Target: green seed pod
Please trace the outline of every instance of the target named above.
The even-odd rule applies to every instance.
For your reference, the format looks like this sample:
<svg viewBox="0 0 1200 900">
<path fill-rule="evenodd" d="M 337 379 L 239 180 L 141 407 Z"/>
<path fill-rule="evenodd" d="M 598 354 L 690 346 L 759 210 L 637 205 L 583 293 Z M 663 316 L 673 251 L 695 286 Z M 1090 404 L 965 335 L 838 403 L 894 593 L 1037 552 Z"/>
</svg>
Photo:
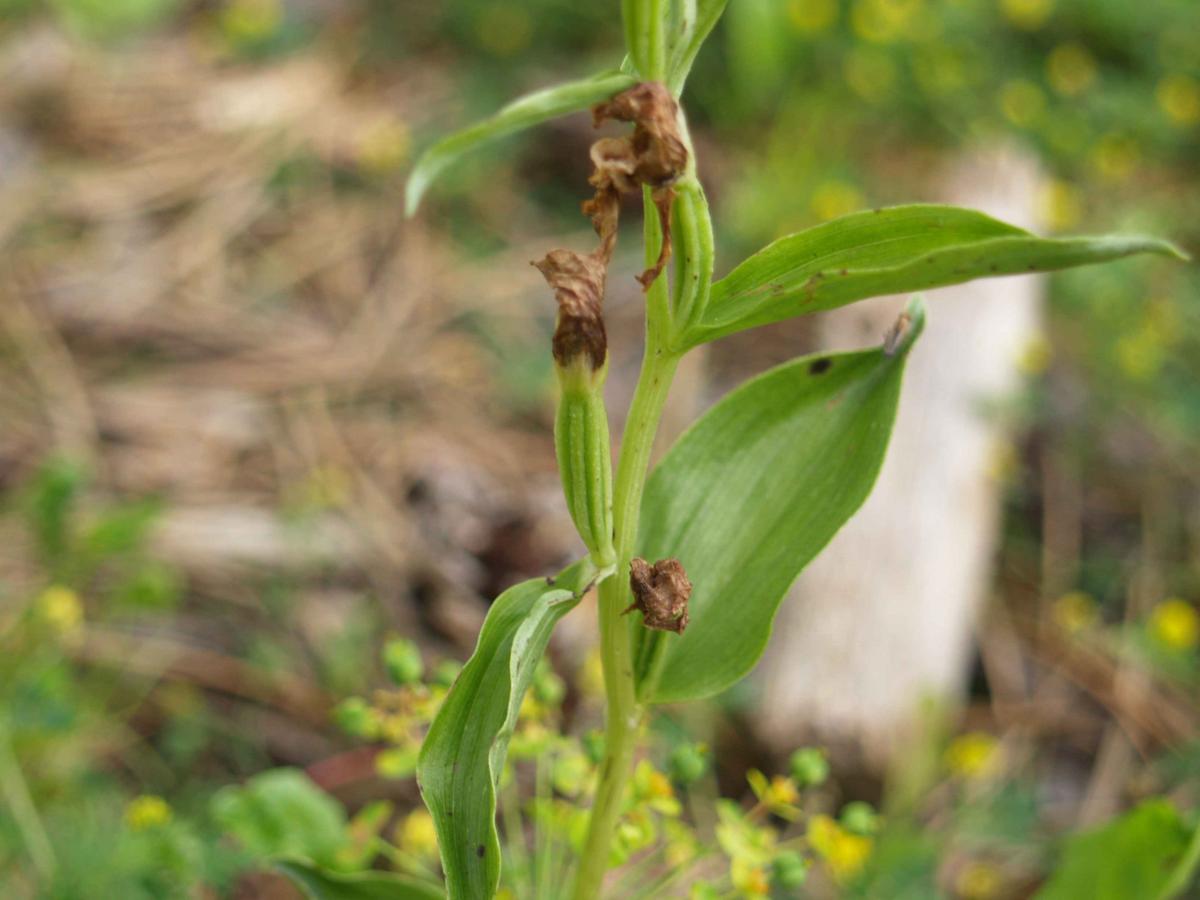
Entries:
<svg viewBox="0 0 1200 900">
<path fill-rule="evenodd" d="M 586 547 L 598 563 L 608 563 L 613 555 L 612 486 L 610 437 L 602 391 L 608 364 L 592 371 L 586 357 L 578 357 L 565 366 L 557 366 L 561 392 L 555 423 L 555 445 L 563 488 L 569 513 Z"/>
<path fill-rule="evenodd" d="M 700 319 L 707 305 L 711 287 L 714 259 L 712 225 L 703 188 L 692 175 L 681 180 L 675 187 L 675 198 L 672 209 L 672 229 L 674 272 L 671 304 L 675 335 L 679 336 Z"/>
</svg>

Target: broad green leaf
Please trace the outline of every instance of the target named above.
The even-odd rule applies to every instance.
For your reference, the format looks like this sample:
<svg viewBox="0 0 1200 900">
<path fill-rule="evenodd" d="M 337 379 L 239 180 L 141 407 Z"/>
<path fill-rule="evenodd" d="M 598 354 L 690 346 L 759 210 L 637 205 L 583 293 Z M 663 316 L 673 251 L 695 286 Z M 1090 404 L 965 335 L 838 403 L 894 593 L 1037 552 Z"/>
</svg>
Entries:
<svg viewBox="0 0 1200 900">
<path fill-rule="evenodd" d="M 544 578 L 527 581 L 508 589 L 493 603 L 480 633 L 475 650 L 451 688 L 422 746 L 417 772 L 421 793 L 435 821 L 449 896 L 454 900 L 476 900 L 491 897 L 497 888 L 500 871 L 500 848 L 495 826 L 496 786 L 524 694 L 557 621 L 576 605 L 597 571 L 586 560 L 569 567 L 550 584 Z"/>
<path fill-rule="evenodd" d="M 654 470 L 647 483 L 640 522 L 639 554 L 651 561 L 674 556 L 682 562 L 693 585 L 689 625 L 681 637 L 637 628 L 637 666 L 640 696 L 650 702 L 678 701 L 707 696 L 729 687 L 748 672 L 765 648 L 776 610 L 792 581 L 866 499 L 882 464 L 896 410 L 906 355 L 924 322 L 920 302 L 913 301 L 907 333 L 890 349 L 804 357 L 769 371 L 728 394 L 689 429 Z"/>
<path fill-rule="evenodd" d="M 1166 800 L 1152 799 L 1105 826 L 1077 835 L 1068 841 L 1060 867 L 1036 895 L 1037 900 L 1131 900 L 1135 898 L 1162 900 L 1184 895 L 1192 871 L 1178 871 L 1186 856 L 1190 834 L 1174 807 Z"/>
<path fill-rule="evenodd" d="M 856 213 L 778 240 L 744 261 L 713 286 L 705 316 L 688 337 L 690 347 L 748 328 L 842 306 L 869 297 L 923 290 L 965 282 L 976 278 L 1048 271 L 1112 260 L 1144 252 L 1186 258 L 1169 243 L 1146 237 L 1092 237 L 1045 239 L 972 210 L 936 205 L 912 205 Z"/>
<path fill-rule="evenodd" d="M 415 213 L 425 192 L 444 169 L 469 152 L 495 140 L 557 117 L 584 109 L 629 88 L 637 82 L 631 74 L 609 72 L 600 75 L 562 84 L 527 95 L 511 103 L 487 119 L 440 140 L 422 154 L 409 176 L 406 187 L 406 214 L 410 216 Z"/>
<path fill-rule="evenodd" d="M 312 860 L 321 865 L 336 865 L 339 853 L 349 842 L 344 811 L 341 805 L 298 769 L 280 768 L 251 777 L 243 786 L 227 786 L 212 797 L 211 809 L 214 820 L 237 839 L 255 856 L 261 859 L 280 857 L 298 857 Z"/>
<path fill-rule="evenodd" d="M 275 867 L 295 883 L 310 900 L 444 900 L 445 894 L 433 885 L 394 874 L 379 872 L 367 872 L 347 875 L 329 872 L 297 860 L 282 860 L 275 863 Z"/>
</svg>

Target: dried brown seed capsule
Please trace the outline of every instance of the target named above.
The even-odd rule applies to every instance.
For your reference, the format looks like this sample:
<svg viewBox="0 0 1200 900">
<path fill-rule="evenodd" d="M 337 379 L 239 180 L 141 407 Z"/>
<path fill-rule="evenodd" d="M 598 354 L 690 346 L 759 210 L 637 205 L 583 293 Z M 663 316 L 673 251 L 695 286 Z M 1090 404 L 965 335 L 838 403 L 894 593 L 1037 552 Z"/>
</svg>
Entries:
<svg viewBox="0 0 1200 900">
<path fill-rule="evenodd" d="M 644 625 L 648 628 L 682 634 L 688 623 L 688 603 L 692 590 L 692 586 L 681 563 L 673 558 L 659 560 L 651 566 L 644 558 L 633 558 L 630 567 L 630 583 L 634 596 L 634 601 L 622 614 L 636 609 L 642 613 Z"/>
<path fill-rule="evenodd" d="M 554 291 L 558 307 L 557 323 L 552 344 L 553 356 L 560 367 L 567 368 L 587 357 L 591 371 L 599 370 L 605 362 L 607 351 L 607 337 L 602 315 L 602 306 L 606 277 L 606 262 L 593 254 L 581 254 L 567 250 L 552 250 L 544 259 L 534 263 Z"/>
</svg>

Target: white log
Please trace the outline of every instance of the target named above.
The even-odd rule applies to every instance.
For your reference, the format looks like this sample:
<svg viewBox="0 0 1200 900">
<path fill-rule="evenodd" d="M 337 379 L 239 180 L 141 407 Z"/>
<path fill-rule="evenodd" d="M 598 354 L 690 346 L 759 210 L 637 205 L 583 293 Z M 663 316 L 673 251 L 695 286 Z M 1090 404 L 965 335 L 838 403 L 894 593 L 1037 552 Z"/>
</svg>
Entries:
<svg viewBox="0 0 1200 900">
<path fill-rule="evenodd" d="M 965 688 L 974 623 L 989 590 L 1002 496 L 994 469 L 998 447 L 1005 438 L 1003 427 L 984 413 L 984 404 L 1010 395 L 1019 385 L 1018 360 L 1039 333 L 1043 281 L 1034 276 L 988 280 L 928 293 L 928 327 L 909 360 L 896 427 L 878 483 L 865 505 L 802 575 L 777 619 L 774 636 L 760 671 L 759 728 L 770 743 L 782 751 L 803 739 L 858 746 L 869 764 L 882 764 L 892 743 L 927 698 L 953 703 Z M 1036 162 L 1009 149 L 983 153 L 960 162 L 945 177 L 949 202 L 981 209 L 1014 224 L 1033 228 L 1038 179 Z M 877 344 L 907 298 L 898 296 L 852 306 L 826 315 L 820 328 L 823 347 L 849 349 Z"/>
</svg>

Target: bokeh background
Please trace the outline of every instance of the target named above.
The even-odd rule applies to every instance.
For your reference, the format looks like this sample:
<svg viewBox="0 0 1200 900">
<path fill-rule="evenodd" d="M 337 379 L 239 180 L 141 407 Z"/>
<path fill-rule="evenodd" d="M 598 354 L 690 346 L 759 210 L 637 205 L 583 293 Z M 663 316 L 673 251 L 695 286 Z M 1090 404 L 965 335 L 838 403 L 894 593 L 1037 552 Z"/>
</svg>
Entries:
<svg viewBox="0 0 1200 900">
<path fill-rule="evenodd" d="M 388 680 L 403 679 L 413 641 L 428 673 L 468 655 L 490 598 L 517 579 L 549 573 L 577 552 L 553 460 L 552 300 L 528 262 L 564 240 L 584 242 L 589 117 L 570 116 L 469 158 L 437 186 L 417 219 L 403 219 L 403 178 L 423 145 L 526 91 L 614 64 L 621 41 L 617 4 L 538 0 L 0 0 L 0 894 L 17 898 L 292 897 L 259 863 L 283 837 L 238 842 L 236 785 L 277 766 L 299 767 L 363 829 L 418 857 L 430 851 L 411 774 L 412 736 L 388 717 Z M 880 804 L 901 784 L 917 812 L 902 835 L 878 844 L 868 867 L 812 896 L 1029 897 L 1051 868 L 1059 837 L 1155 797 L 1192 812 L 1200 778 L 1200 271 L 1194 265 L 1133 261 L 1050 278 L 1043 329 L 1016 361 L 1022 386 L 980 410 L 1006 423 L 992 466 L 1004 513 L 989 602 L 975 633 L 963 702 L 930 711 L 912 745 L 881 766 L 834 754 L 834 797 Z M 719 273 L 772 238 L 862 208 L 935 196 L 940 171 L 979 146 L 1012 146 L 1036 162 L 1035 211 L 1045 232 L 1143 231 L 1200 251 L 1200 9 L 1189 0 L 736 0 L 696 66 L 685 98 L 717 229 Z M 754 683 L 696 712 L 667 714 L 657 730 L 665 745 L 699 748 L 708 795 L 754 802 L 747 770 L 786 771 L 791 748 L 757 731 Z M 795 326 L 762 330 L 709 352 L 669 431 L 728 385 L 814 340 Z M 575 623 L 555 651 L 545 692 L 583 732 L 595 716 L 587 624 Z M 612 277 L 613 399 L 627 395 L 637 350 L 641 300 L 631 277 Z M 637 272 L 635 241 L 625 239 L 615 271 Z"/>
</svg>

